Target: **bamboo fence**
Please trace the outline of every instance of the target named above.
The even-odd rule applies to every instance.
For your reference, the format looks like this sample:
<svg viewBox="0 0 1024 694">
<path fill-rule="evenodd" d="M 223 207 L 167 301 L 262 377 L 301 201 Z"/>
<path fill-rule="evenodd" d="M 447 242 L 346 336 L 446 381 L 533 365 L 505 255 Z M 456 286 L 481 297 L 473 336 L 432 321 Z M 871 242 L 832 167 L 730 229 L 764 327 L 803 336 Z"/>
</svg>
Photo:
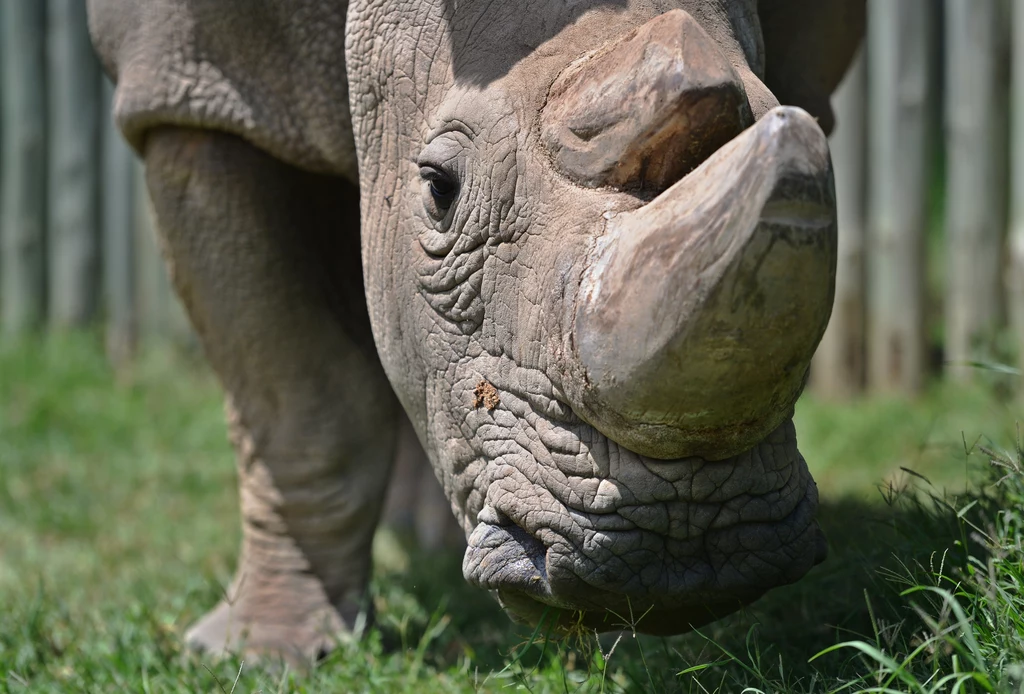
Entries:
<svg viewBox="0 0 1024 694">
<path fill-rule="evenodd" d="M 812 367 L 812 386 L 823 397 L 846 398 L 865 392 L 917 393 L 937 376 L 970 380 L 986 362 L 1022 366 L 1024 338 L 1024 0 L 869 0 L 869 32 L 860 56 L 833 100 L 839 123 L 832 139 L 839 204 L 840 249 L 834 315 Z M 113 92 L 90 47 L 82 0 L 3 0 L 0 4 L 0 340 L 41 331 L 62 331 L 102 326 L 114 361 L 129 359 L 140 340 L 189 340 L 187 322 L 171 291 L 156 246 L 140 165 L 117 133 L 110 115 Z"/>
</svg>

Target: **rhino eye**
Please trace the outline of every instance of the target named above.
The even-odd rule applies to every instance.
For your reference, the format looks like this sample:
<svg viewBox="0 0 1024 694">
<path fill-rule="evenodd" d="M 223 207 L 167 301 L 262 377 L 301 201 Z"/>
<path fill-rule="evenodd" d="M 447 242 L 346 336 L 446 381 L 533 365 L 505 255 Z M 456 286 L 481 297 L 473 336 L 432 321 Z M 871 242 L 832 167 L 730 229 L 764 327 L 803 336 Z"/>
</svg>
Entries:
<svg viewBox="0 0 1024 694">
<path fill-rule="evenodd" d="M 428 194 L 424 202 L 431 216 L 439 220 L 445 217 L 457 197 L 458 191 L 458 185 L 455 179 L 450 174 L 439 168 L 423 165 L 420 169 L 420 175 L 426 186 Z"/>
</svg>

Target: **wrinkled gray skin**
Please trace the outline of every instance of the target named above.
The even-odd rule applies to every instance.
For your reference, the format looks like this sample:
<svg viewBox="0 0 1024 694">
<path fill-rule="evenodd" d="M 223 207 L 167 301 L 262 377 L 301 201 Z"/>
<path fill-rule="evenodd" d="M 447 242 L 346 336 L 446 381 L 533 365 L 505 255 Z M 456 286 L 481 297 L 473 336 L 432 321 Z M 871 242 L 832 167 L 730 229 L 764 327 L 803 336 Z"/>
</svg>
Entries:
<svg viewBox="0 0 1024 694">
<path fill-rule="evenodd" d="M 531 0 L 355 0 L 89 0 L 93 40 L 118 85 L 114 115 L 144 161 L 163 248 L 177 290 L 226 391 L 229 426 L 238 457 L 243 529 L 242 558 L 228 598 L 192 628 L 187 639 L 199 648 L 310 657 L 330 647 L 334 635 L 359 623 L 370 568 L 369 551 L 405 410 L 468 540 L 463 570 L 468 581 L 493 591 L 514 618 L 535 623 L 546 609 L 563 624 L 674 634 L 713 620 L 804 574 L 825 555 L 816 520 L 817 490 L 796 447 L 791 411 L 830 311 L 835 257 L 834 198 L 825 134 L 805 111 L 778 107 L 777 95 L 831 124 L 827 100 L 861 35 L 864 4 L 842 0 Z"/>
</svg>

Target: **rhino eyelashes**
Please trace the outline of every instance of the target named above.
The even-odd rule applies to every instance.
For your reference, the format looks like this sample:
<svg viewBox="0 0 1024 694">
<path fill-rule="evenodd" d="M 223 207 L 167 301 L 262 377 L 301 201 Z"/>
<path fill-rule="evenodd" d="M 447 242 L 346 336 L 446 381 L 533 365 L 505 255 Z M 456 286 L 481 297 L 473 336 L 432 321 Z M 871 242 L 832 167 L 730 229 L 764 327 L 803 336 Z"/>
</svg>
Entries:
<svg viewBox="0 0 1024 694">
<path fill-rule="evenodd" d="M 420 177 L 427 185 L 430 200 L 426 206 L 428 212 L 433 218 L 440 220 L 445 217 L 458 196 L 459 186 L 454 177 L 439 167 L 426 165 L 420 167 Z"/>
</svg>

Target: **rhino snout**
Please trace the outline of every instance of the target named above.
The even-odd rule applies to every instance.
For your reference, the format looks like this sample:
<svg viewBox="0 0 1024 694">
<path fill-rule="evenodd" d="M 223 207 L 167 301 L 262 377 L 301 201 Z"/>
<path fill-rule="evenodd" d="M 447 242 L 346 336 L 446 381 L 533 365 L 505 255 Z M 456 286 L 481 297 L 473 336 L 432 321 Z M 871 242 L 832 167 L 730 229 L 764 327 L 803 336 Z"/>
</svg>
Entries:
<svg viewBox="0 0 1024 694">
<path fill-rule="evenodd" d="M 537 623 L 544 614 L 556 616 L 562 629 L 580 623 L 602 631 L 631 627 L 647 633 L 680 633 L 717 619 L 757 599 L 770 588 L 795 581 L 824 558 L 825 540 L 815 520 L 818 492 L 797 449 L 792 424 L 788 422 L 753 449 L 725 461 L 711 462 L 696 458 L 661 462 L 612 448 L 608 453 L 618 461 L 607 478 L 584 480 L 565 503 L 542 484 L 530 485 L 519 480 L 514 494 L 493 493 L 477 515 L 477 523 L 469 536 L 462 571 L 469 582 L 496 592 L 506 609 L 521 621 Z"/>
</svg>

